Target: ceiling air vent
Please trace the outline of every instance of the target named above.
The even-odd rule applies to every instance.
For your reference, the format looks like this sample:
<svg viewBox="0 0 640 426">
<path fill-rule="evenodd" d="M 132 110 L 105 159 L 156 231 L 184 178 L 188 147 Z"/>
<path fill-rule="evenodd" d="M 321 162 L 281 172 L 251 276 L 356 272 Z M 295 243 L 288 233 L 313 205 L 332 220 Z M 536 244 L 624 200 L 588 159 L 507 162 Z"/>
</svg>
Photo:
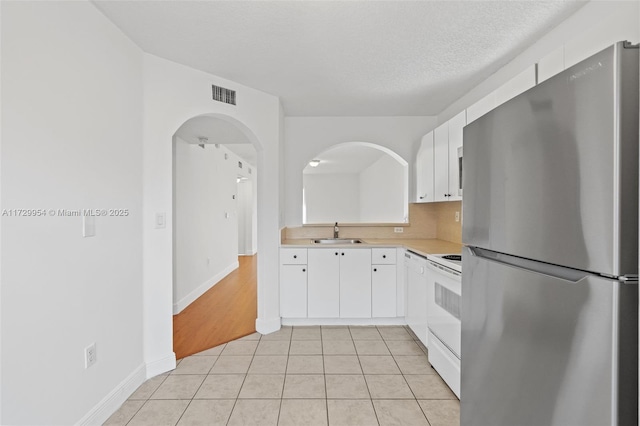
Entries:
<svg viewBox="0 0 640 426">
<path fill-rule="evenodd" d="M 236 92 L 232 90 L 221 87 L 212 84 L 212 92 L 213 100 L 229 104 L 236 105 Z"/>
</svg>

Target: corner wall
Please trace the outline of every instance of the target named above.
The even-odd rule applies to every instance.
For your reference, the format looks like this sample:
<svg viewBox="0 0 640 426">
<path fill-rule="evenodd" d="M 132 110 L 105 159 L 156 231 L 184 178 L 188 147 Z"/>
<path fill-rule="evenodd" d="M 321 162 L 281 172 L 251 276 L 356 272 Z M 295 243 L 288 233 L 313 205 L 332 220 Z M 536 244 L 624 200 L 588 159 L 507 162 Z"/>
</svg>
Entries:
<svg viewBox="0 0 640 426">
<path fill-rule="evenodd" d="M 101 423 L 144 379 L 142 304 L 142 52 L 89 2 L 1 2 L 2 58 L 1 199 L 2 209 L 43 209 L 47 215 L 33 217 L 2 215 L 1 296 L 1 425 L 68 425 L 80 422 Z M 78 209 L 107 209 L 107 216 L 95 217 L 95 236 L 83 238 L 83 218 L 75 213 Z M 84 348 L 95 341 L 98 362 L 86 370 L 84 364 Z M 109 209 L 127 210 L 123 216 L 109 216 Z M 71 212 L 66 217 L 58 209 Z"/>
<path fill-rule="evenodd" d="M 279 303 L 279 276 L 278 265 L 280 186 L 279 180 L 280 138 L 280 104 L 278 98 L 238 84 L 149 54 L 144 54 L 144 208 L 143 212 L 144 282 L 144 348 L 149 378 L 175 367 L 175 355 L 172 350 L 172 228 L 174 219 L 172 215 L 172 136 L 185 121 L 195 116 L 206 115 L 229 121 L 241 129 L 257 150 L 260 178 L 258 182 L 258 308 L 257 330 L 266 334 L 280 328 Z M 211 84 L 236 90 L 237 106 L 216 102 L 211 99 Z M 166 228 L 158 229 L 154 226 L 156 213 L 166 213 Z"/>
</svg>

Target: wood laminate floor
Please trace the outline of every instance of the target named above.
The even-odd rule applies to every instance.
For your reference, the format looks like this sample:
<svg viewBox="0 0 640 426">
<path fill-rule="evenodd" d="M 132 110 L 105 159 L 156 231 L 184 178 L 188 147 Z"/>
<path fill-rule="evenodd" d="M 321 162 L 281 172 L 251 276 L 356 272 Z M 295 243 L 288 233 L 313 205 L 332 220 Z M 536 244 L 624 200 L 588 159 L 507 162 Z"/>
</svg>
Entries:
<svg viewBox="0 0 640 426">
<path fill-rule="evenodd" d="M 255 321 L 257 317 L 257 256 L 239 256 L 239 268 L 232 272 L 181 312 L 173 317 L 173 344 L 177 359 L 181 359 L 188 356 L 250 334 L 255 332 Z"/>
</svg>

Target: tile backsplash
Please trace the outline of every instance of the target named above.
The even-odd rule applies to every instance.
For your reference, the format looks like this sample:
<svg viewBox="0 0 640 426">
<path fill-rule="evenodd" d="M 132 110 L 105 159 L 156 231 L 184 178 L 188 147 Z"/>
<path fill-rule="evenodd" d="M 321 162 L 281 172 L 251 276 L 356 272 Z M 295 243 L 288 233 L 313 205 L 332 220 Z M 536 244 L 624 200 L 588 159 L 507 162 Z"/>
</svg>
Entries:
<svg viewBox="0 0 640 426">
<path fill-rule="evenodd" d="M 400 239 L 431 239 L 435 238 L 452 242 L 461 243 L 461 221 L 455 222 L 455 212 L 461 212 L 461 202 L 426 203 L 419 203 L 409 204 L 409 215 L 410 225 L 381 226 L 351 225 L 340 225 L 340 238 Z M 333 225 L 322 225 L 320 226 L 285 227 L 281 233 L 281 239 L 331 238 L 333 234 Z M 403 228 L 403 233 L 395 233 L 394 228 L 399 226 Z"/>
</svg>

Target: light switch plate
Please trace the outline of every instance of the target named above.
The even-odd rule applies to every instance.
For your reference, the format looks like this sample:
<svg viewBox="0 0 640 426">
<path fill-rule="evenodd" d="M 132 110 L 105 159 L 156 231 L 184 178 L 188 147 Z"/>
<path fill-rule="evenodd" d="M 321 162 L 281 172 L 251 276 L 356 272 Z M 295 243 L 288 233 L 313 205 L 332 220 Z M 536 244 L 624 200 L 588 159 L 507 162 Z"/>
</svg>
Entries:
<svg viewBox="0 0 640 426">
<path fill-rule="evenodd" d="M 82 218 L 82 223 L 83 237 L 88 238 L 86 237 L 91 237 L 95 236 L 95 216 L 91 216 L 83 215 Z"/>
<path fill-rule="evenodd" d="M 162 212 L 157 212 L 155 215 L 155 228 L 157 229 L 161 229 L 166 228 L 166 213 Z"/>
</svg>

